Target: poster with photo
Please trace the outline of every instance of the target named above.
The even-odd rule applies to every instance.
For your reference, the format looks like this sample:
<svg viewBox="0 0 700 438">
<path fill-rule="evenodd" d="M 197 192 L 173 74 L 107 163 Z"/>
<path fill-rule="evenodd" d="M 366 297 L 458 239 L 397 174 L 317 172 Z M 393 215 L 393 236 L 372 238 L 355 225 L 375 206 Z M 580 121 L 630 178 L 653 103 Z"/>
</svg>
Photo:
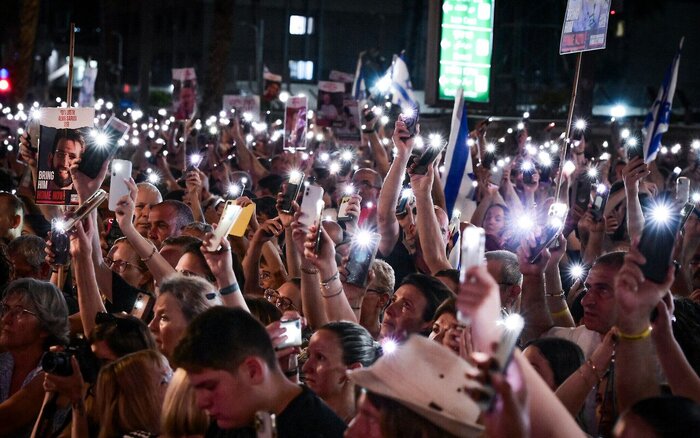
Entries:
<svg viewBox="0 0 700 438">
<path fill-rule="evenodd" d="M 566 54 L 601 49 L 605 49 L 606 45 L 606 38 L 609 21 L 608 19 L 610 11 L 610 0 L 568 0 L 565 18 L 562 30 L 560 45 L 560 54 Z"/>
<path fill-rule="evenodd" d="M 343 102 L 345 90 L 345 84 L 337 82 L 322 81 L 318 83 L 318 94 L 317 103 L 316 122 L 319 127 L 330 127 L 343 116 Z"/>
<path fill-rule="evenodd" d="M 341 116 L 331 125 L 336 139 L 340 143 L 360 144 L 361 140 L 361 129 L 359 103 L 357 100 L 347 98 L 343 100 L 343 108 Z"/>
<path fill-rule="evenodd" d="M 88 145 L 89 139 L 89 131 L 92 127 L 94 122 L 94 108 L 41 108 L 38 158 L 38 172 L 36 184 L 36 203 L 52 205 L 78 205 L 78 200 L 69 169 L 74 160 L 81 157 Z"/>
<path fill-rule="evenodd" d="M 239 116 L 245 113 L 249 113 L 253 115 L 253 120 L 258 121 L 260 114 L 260 97 L 256 95 L 224 95 L 222 101 L 223 99 L 222 107 L 223 111 L 227 113 L 227 117 L 231 117 L 231 110 L 235 109 Z"/>
<path fill-rule="evenodd" d="M 352 89 L 354 80 L 354 76 L 352 73 L 348 73 L 335 70 L 331 70 L 329 77 L 330 81 L 339 82 L 345 84 L 345 95 L 352 95 Z"/>
<path fill-rule="evenodd" d="M 197 84 L 195 68 L 181 68 L 179 69 L 172 69 L 173 89 L 173 110 L 176 120 L 188 120 L 193 118 L 197 109 Z"/>
<path fill-rule="evenodd" d="M 284 150 L 298 150 L 306 148 L 307 114 L 308 104 L 308 100 L 306 96 L 295 96 L 289 98 L 286 103 L 285 111 L 284 126 L 285 137 L 284 138 Z"/>
</svg>

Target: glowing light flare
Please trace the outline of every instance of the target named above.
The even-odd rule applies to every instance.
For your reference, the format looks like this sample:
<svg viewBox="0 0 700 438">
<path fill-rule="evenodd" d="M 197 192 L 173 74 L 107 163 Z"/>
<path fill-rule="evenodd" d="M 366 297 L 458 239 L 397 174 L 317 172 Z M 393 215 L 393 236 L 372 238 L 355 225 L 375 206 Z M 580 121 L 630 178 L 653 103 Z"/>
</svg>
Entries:
<svg viewBox="0 0 700 438">
<path fill-rule="evenodd" d="M 523 130 L 525 125 L 524 124 L 523 122 L 519 122 L 516 127 L 517 127 L 517 130 L 521 131 Z"/>
<path fill-rule="evenodd" d="M 147 179 L 148 182 L 155 185 L 159 184 L 160 180 L 160 176 L 155 172 L 152 171 L 148 176 Z"/>
<path fill-rule="evenodd" d="M 691 147 L 693 150 L 697 150 L 700 149 L 700 140 L 696 140 L 698 139 L 691 141 Z"/>
<path fill-rule="evenodd" d="M 389 90 L 391 86 L 392 82 L 391 75 L 387 74 L 377 81 L 375 85 L 378 90 L 382 93 L 387 93 Z"/>
<path fill-rule="evenodd" d="M 535 224 L 531 217 L 525 216 L 521 216 L 517 219 L 516 224 L 516 226 L 519 231 L 527 232 L 532 230 L 535 226 Z"/>
<path fill-rule="evenodd" d="M 340 171 L 341 167 L 339 163 L 334 161 L 330 163 L 329 168 L 329 172 L 334 175 L 338 173 Z"/>
<path fill-rule="evenodd" d="M 485 150 L 487 154 L 488 153 L 492 154 L 496 152 L 496 148 L 495 144 L 491 143 L 487 143 L 485 146 Z"/>
<path fill-rule="evenodd" d="M 577 121 L 576 119 L 575 125 L 574 125 L 577 130 L 582 131 L 586 129 L 587 125 L 587 124 L 586 120 L 582 119 L 578 119 Z"/>
<path fill-rule="evenodd" d="M 694 192 L 691 196 L 692 201 L 695 203 L 700 203 L 700 192 Z"/>
<path fill-rule="evenodd" d="M 607 187 L 605 184 L 601 183 L 596 186 L 596 191 L 597 193 L 602 195 L 602 194 L 606 193 L 607 189 Z"/>
<path fill-rule="evenodd" d="M 575 281 L 579 281 L 583 280 L 586 274 L 586 270 L 584 265 L 577 263 L 573 263 L 567 267 L 567 274 L 569 278 Z"/>
<path fill-rule="evenodd" d="M 282 91 L 279 95 L 279 99 L 282 103 L 286 103 L 288 100 L 290 96 L 290 94 L 286 91 Z"/>
<path fill-rule="evenodd" d="M 515 313 L 512 313 L 501 319 L 500 323 L 504 328 L 506 330 L 512 332 L 518 332 L 522 330 L 524 326 L 524 321 L 523 317 L 519 314 Z"/>
<path fill-rule="evenodd" d="M 572 161 L 568 160 L 564 163 L 563 169 L 563 173 L 568 176 L 569 176 L 576 170 L 576 166 Z"/>
<path fill-rule="evenodd" d="M 398 343 L 395 341 L 389 338 L 385 338 L 382 342 L 381 346 L 382 348 L 382 353 L 385 355 L 390 355 L 396 352 L 396 351 L 398 347 Z"/>
<path fill-rule="evenodd" d="M 597 178 L 599 173 L 597 168 L 595 167 L 590 167 L 587 169 L 587 173 L 588 177 L 593 179 Z"/>
<path fill-rule="evenodd" d="M 664 225 L 668 223 L 672 216 L 673 210 L 671 206 L 664 203 L 658 203 L 652 207 L 649 215 L 649 219 L 656 225 Z"/>
</svg>

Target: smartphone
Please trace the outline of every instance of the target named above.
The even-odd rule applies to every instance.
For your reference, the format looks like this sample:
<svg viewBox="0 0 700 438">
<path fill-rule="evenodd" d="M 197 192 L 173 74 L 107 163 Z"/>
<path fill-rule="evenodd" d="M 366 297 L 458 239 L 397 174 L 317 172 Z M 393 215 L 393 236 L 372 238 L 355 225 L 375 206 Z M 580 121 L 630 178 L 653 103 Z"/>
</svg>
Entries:
<svg viewBox="0 0 700 438">
<path fill-rule="evenodd" d="M 255 414 L 255 423 L 256 438 L 277 438 L 276 418 L 275 414 L 264 411 L 257 411 Z"/>
<path fill-rule="evenodd" d="M 251 219 L 254 213 L 256 208 L 255 204 L 249 204 L 243 208 L 233 224 L 230 229 L 229 234 L 236 237 L 243 237 L 247 229 Z"/>
<path fill-rule="evenodd" d="M 695 204 L 692 202 L 686 202 L 681 210 L 681 221 L 679 227 L 680 230 L 683 230 L 686 223 L 690 217 L 695 211 L 697 215 L 697 211 L 695 208 Z"/>
<path fill-rule="evenodd" d="M 512 314 L 506 317 L 509 321 L 503 323 L 503 330 L 497 347 L 492 357 L 491 370 L 497 371 L 502 373 L 506 370 L 512 359 L 513 352 L 516 347 L 524 325 L 522 317 L 518 314 Z M 496 392 L 492 386 L 485 384 L 481 390 L 484 392 L 484 397 L 476 401 L 482 411 L 489 411 L 492 407 L 496 399 Z"/>
<path fill-rule="evenodd" d="M 69 249 L 69 239 L 68 235 L 61 225 L 62 220 L 58 219 L 54 219 L 51 224 L 52 226 L 50 239 L 52 244 L 52 248 L 55 257 L 54 262 L 55 265 L 65 265 L 68 263 Z"/>
<path fill-rule="evenodd" d="M 450 239 L 454 236 L 458 235 L 460 230 L 461 216 L 461 212 L 455 209 L 452 214 L 452 217 L 449 224 L 448 228 L 448 232 Z"/>
<path fill-rule="evenodd" d="M 127 160 L 116 159 L 111 162 L 110 190 L 109 195 L 108 207 L 110 211 L 115 211 L 120 198 L 126 195 L 129 195 L 130 192 L 125 180 L 130 178 L 132 173 L 132 162 Z"/>
<path fill-rule="evenodd" d="M 73 212 L 70 212 L 65 215 L 61 224 L 59 221 L 58 225 L 62 226 L 63 230 L 67 233 L 71 231 L 75 227 L 77 223 L 83 220 L 86 216 L 100 205 L 108 196 L 107 192 L 101 189 L 99 189 L 91 196 Z"/>
<path fill-rule="evenodd" d="M 438 147 L 427 146 L 425 150 L 421 155 L 415 162 L 415 166 L 413 170 L 414 173 L 423 175 L 427 173 L 428 166 L 431 166 L 435 160 L 440 154 L 445 146 L 444 142 L 442 146 Z"/>
<path fill-rule="evenodd" d="M 97 136 L 89 135 L 87 140 L 85 149 L 81 157 L 79 169 L 85 175 L 93 179 L 97 176 L 103 164 L 114 156 L 118 149 L 118 141 L 129 131 L 129 124 L 125 123 L 112 115 Z"/>
<path fill-rule="evenodd" d="M 320 251 L 321 247 L 322 237 L 322 221 L 319 221 L 319 225 L 316 232 L 314 244 L 314 254 L 318 255 Z"/>
<path fill-rule="evenodd" d="M 289 214 L 293 213 L 292 208 L 292 202 L 296 200 L 304 184 L 305 174 L 299 171 L 292 171 L 290 174 L 286 189 L 284 193 L 280 211 Z"/>
<path fill-rule="evenodd" d="M 531 170 L 522 170 L 523 178 L 523 183 L 527 185 L 531 185 L 534 184 L 534 180 L 533 175 L 535 170 L 533 169 Z"/>
<path fill-rule="evenodd" d="M 485 248 L 485 232 L 483 228 L 473 226 L 469 226 L 463 231 L 460 264 L 460 282 L 464 282 L 466 279 L 466 271 L 472 267 L 482 264 L 484 260 Z"/>
<path fill-rule="evenodd" d="M 366 104 L 363 109 L 363 117 L 365 122 L 371 122 L 376 116 L 376 115 L 374 111 L 375 106 L 370 108 L 370 106 Z"/>
<path fill-rule="evenodd" d="M 577 181 L 576 187 L 575 198 L 575 205 L 576 205 L 585 211 L 588 209 L 590 201 L 592 182 L 591 178 L 585 175 L 581 175 Z"/>
<path fill-rule="evenodd" d="M 404 112 L 402 112 L 402 118 L 406 126 L 409 133 L 409 137 L 401 138 L 401 140 L 405 141 L 415 136 L 417 125 L 418 125 L 420 109 L 418 103 L 412 105 Z"/>
<path fill-rule="evenodd" d="M 602 220 L 609 193 L 607 189 L 602 191 L 597 189 L 591 210 L 594 220 L 598 222 Z"/>
<path fill-rule="evenodd" d="M 406 186 L 402 191 L 398 202 L 396 207 L 395 214 L 398 218 L 402 218 L 408 214 L 408 209 L 414 201 L 415 197 L 411 188 Z"/>
<path fill-rule="evenodd" d="M 676 201 L 684 203 L 687 203 L 690 197 L 690 179 L 686 177 L 679 177 L 676 182 Z"/>
<path fill-rule="evenodd" d="M 643 158 L 643 151 L 641 147 L 639 146 L 631 146 L 627 145 L 626 148 L 626 153 L 628 160 L 629 161 L 630 161 L 637 157 Z"/>
<path fill-rule="evenodd" d="M 281 344 L 276 347 L 277 350 L 280 350 L 289 347 L 301 346 L 302 342 L 302 335 L 301 318 L 294 318 L 296 319 L 286 320 L 280 321 L 281 327 L 285 329 L 284 335 L 288 338 Z"/>
<path fill-rule="evenodd" d="M 234 200 L 227 201 L 216 229 L 214 230 L 212 239 L 210 240 L 210 244 L 204 248 L 207 251 L 212 252 L 217 251 L 223 238 L 228 235 L 232 227 L 236 220 L 240 215 L 242 210 L 241 206 L 236 204 Z"/>
<path fill-rule="evenodd" d="M 376 206 L 371 202 L 366 202 L 361 208 L 360 214 L 358 218 L 358 226 L 361 226 L 372 216 L 376 209 Z"/>
<path fill-rule="evenodd" d="M 355 216 L 347 213 L 348 204 L 352 198 L 352 195 L 345 195 L 341 200 L 338 210 L 337 219 L 338 222 L 347 222 L 356 219 Z"/>
<path fill-rule="evenodd" d="M 359 231 L 351 243 L 351 249 L 346 266 L 347 273 L 346 282 L 359 287 L 364 287 L 366 286 L 371 266 L 375 258 L 381 236 L 377 233 L 366 231 Z"/>
<path fill-rule="evenodd" d="M 130 314 L 135 317 L 145 321 L 149 320 L 151 314 L 155 303 L 155 298 L 143 292 L 139 292 L 137 296 Z"/>
<path fill-rule="evenodd" d="M 646 259 L 646 263 L 640 267 L 646 278 L 656 283 L 663 283 L 666 277 L 671 261 L 676 235 L 680 227 L 681 219 L 681 214 L 671 214 L 665 223 L 659 223 L 648 218 L 645 223 L 638 249 Z"/>
<path fill-rule="evenodd" d="M 547 221 L 540 235 L 536 240 L 536 246 L 532 252 L 529 262 L 533 264 L 537 262 L 542 252 L 546 249 L 556 240 L 563 230 L 568 208 L 564 203 L 555 203 L 550 206 Z"/>
<path fill-rule="evenodd" d="M 300 210 L 303 213 L 299 219 L 299 223 L 308 229 L 313 225 L 319 225 L 320 221 L 320 216 L 324 206 L 323 196 L 324 194 L 324 189 L 318 185 L 310 184 L 305 189 Z"/>
</svg>

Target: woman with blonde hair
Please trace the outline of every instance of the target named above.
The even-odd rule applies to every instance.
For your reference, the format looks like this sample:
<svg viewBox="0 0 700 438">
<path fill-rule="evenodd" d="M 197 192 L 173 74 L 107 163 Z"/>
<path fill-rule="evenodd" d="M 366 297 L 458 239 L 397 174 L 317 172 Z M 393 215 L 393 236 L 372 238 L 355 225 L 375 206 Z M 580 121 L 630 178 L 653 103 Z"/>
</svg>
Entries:
<svg viewBox="0 0 700 438">
<path fill-rule="evenodd" d="M 156 437 L 160 432 L 161 409 L 166 390 L 172 376 L 172 371 L 166 358 L 161 354 L 152 350 L 143 350 L 123 357 L 103 367 L 99 374 L 96 386 L 96 413 L 100 423 L 99 438 L 134 437 Z"/>
<path fill-rule="evenodd" d="M 190 385 L 186 371 L 183 369 L 177 369 L 173 375 L 173 378 L 166 392 L 162 410 L 161 431 L 164 437 L 171 438 L 198 437 L 203 437 L 206 432 L 209 422 L 208 415 L 203 411 L 197 407 L 194 391 Z"/>
</svg>

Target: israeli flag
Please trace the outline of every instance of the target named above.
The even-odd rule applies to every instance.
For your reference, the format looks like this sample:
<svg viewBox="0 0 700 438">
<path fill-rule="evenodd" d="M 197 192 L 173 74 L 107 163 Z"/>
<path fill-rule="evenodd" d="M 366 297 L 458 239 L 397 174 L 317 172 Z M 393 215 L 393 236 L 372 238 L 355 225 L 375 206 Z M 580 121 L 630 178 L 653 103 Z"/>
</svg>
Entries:
<svg viewBox="0 0 700 438">
<path fill-rule="evenodd" d="M 644 134 L 643 152 L 645 159 L 645 163 L 649 163 L 654 160 L 661 146 L 661 142 L 662 134 L 668 131 L 669 127 L 672 104 L 676 86 L 680 59 L 684 38 L 683 36 L 680 42 L 678 50 L 665 76 L 664 81 L 652 106 L 645 120 L 642 130 Z"/>
<path fill-rule="evenodd" d="M 364 75 L 362 70 L 364 51 L 359 53 L 356 68 L 354 81 L 353 83 L 352 94 L 355 100 L 362 101 L 367 99 L 366 85 Z"/>
<path fill-rule="evenodd" d="M 387 73 L 387 76 L 391 78 L 390 92 L 392 95 L 392 103 L 401 106 L 416 106 L 416 100 L 413 91 L 408 68 L 403 56 L 394 55 L 391 67 Z"/>
<path fill-rule="evenodd" d="M 471 203 L 471 197 L 474 190 L 473 183 L 476 178 L 474 174 L 470 148 L 467 109 L 463 96 L 463 89 L 459 88 L 456 95 L 452 117 L 451 129 L 445 156 L 445 168 L 446 176 L 442 179 L 448 217 L 452 217 L 453 210 L 457 209 L 463 212 L 469 208 L 465 207 Z"/>
</svg>

